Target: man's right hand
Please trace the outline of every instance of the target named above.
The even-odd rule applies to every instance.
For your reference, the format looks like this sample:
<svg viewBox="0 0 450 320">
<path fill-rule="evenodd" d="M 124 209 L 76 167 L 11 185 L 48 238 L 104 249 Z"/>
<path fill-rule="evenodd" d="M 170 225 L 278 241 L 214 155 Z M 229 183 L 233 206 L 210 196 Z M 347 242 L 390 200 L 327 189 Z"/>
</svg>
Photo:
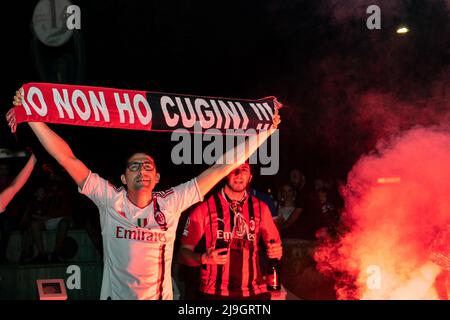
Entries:
<svg viewBox="0 0 450 320">
<path fill-rule="evenodd" d="M 23 92 L 24 92 L 22 87 L 21 89 L 20 87 L 20 89 L 16 91 L 16 94 L 13 99 L 13 105 L 17 106 L 22 104 Z"/>
<path fill-rule="evenodd" d="M 202 254 L 202 264 L 225 265 L 228 259 L 228 254 L 223 254 L 223 253 L 228 251 L 228 248 L 223 248 L 219 249 L 209 248 L 206 253 Z"/>
</svg>

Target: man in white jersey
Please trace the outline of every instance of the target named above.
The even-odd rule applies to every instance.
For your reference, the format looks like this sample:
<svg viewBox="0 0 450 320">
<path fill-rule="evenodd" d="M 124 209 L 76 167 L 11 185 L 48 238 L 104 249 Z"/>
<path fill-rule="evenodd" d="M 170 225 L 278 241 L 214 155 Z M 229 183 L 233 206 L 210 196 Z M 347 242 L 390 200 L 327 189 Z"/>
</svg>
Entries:
<svg viewBox="0 0 450 320">
<path fill-rule="evenodd" d="M 125 171 L 121 179 L 126 188 L 117 189 L 86 167 L 83 162 L 76 158 L 67 143 L 45 124 L 40 122 L 30 122 L 29 125 L 45 148 L 67 171 L 77 184 L 80 192 L 88 196 L 99 207 L 104 251 L 104 265 L 101 295 L 100 299 L 172 299 L 171 265 L 176 229 L 181 212 L 197 202 L 202 201 L 205 194 L 218 182 L 248 158 L 275 130 L 280 121 L 277 113 L 275 113 L 273 127 L 266 132 L 260 133 L 258 139 L 250 139 L 248 153 L 238 153 L 246 148 L 237 147 L 238 155 L 236 163 L 228 164 L 222 159 L 233 159 L 226 154 L 211 167 L 192 180 L 172 188 L 165 192 L 152 192 L 160 177 L 152 157 L 146 153 L 138 152 L 129 157 Z M 14 105 L 21 104 L 23 90 L 19 90 L 14 98 Z M 234 149 L 226 152 L 236 153 Z"/>
</svg>

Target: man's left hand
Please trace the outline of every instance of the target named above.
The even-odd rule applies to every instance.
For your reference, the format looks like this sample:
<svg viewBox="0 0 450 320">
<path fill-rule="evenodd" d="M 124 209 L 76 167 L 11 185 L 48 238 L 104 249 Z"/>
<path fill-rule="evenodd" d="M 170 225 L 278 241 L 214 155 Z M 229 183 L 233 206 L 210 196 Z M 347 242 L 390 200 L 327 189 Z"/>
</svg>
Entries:
<svg viewBox="0 0 450 320">
<path fill-rule="evenodd" d="M 282 256 L 282 247 L 281 243 L 269 243 L 267 246 L 267 254 L 270 259 L 276 259 L 280 260 Z"/>
</svg>

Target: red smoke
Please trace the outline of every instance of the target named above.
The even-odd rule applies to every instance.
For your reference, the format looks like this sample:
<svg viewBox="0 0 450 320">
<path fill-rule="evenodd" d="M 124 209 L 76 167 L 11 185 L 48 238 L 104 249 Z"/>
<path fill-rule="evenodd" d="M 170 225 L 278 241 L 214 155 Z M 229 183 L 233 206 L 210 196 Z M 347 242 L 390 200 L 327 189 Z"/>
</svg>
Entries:
<svg viewBox="0 0 450 320">
<path fill-rule="evenodd" d="M 382 147 L 378 147 L 377 152 L 363 157 L 358 161 L 349 174 L 347 184 L 340 189 L 346 204 L 343 220 L 343 234 L 336 242 L 326 241 L 317 250 L 315 257 L 321 272 L 335 277 L 337 294 L 339 299 L 438 299 L 434 285 L 434 281 L 441 269 L 429 260 L 429 247 L 437 232 L 449 222 L 450 216 L 450 133 L 442 129 L 429 129 L 417 128 L 406 132 Z"/>
</svg>

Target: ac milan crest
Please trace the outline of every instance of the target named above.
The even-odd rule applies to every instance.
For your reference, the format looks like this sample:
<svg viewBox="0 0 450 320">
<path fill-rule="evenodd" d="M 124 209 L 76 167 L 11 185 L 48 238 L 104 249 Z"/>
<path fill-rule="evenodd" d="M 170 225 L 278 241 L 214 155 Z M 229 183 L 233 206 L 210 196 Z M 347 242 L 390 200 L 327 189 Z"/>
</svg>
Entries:
<svg viewBox="0 0 450 320">
<path fill-rule="evenodd" d="M 164 214 L 160 209 L 160 206 L 155 196 L 154 200 L 153 205 L 154 203 L 154 216 L 155 220 L 158 224 L 163 230 L 167 230 L 167 225 L 166 218 Z"/>
<path fill-rule="evenodd" d="M 235 223 L 234 228 L 235 236 L 236 234 L 237 238 L 243 238 L 248 232 L 248 227 L 244 217 L 241 214 L 237 213 L 234 219 Z"/>
<path fill-rule="evenodd" d="M 155 217 L 155 221 L 161 226 L 165 226 L 166 224 L 166 218 L 163 212 L 162 212 L 158 210 L 154 213 Z"/>
</svg>

